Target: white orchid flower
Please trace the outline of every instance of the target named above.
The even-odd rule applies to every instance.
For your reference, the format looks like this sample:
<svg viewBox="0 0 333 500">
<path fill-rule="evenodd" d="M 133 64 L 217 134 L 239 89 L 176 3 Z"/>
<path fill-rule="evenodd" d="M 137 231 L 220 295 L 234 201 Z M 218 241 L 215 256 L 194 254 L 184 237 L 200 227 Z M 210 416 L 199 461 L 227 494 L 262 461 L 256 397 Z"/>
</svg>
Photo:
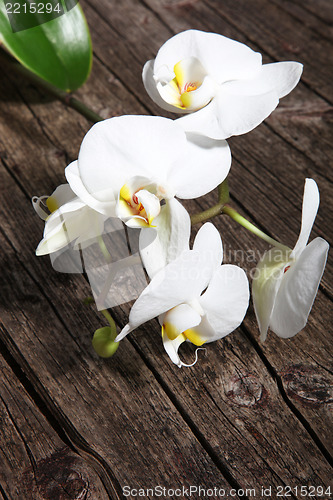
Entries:
<svg viewBox="0 0 333 500">
<path fill-rule="evenodd" d="M 163 109 L 187 114 L 176 121 L 187 131 L 197 133 L 216 139 L 225 139 L 233 135 L 240 135 L 248 132 L 260 124 L 276 108 L 280 99 L 289 93 L 299 81 L 302 71 L 302 64 L 289 61 L 262 65 L 262 56 L 245 45 L 217 34 L 193 30 L 188 30 L 172 37 L 160 48 L 155 59 L 147 62 L 143 70 L 143 82 L 150 97 Z"/>
<path fill-rule="evenodd" d="M 72 242 L 74 242 L 74 249 L 84 248 L 94 242 L 103 232 L 105 217 L 89 207 L 75 195 L 68 184 L 62 184 L 50 196 L 34 197 L 32 201 L 34 207 L 39 216 L 45 221 L 44 236 L 36 250 L 36 255 L 39 256 L 56 252 L 64 248 Z"/>
<path fill-rule="evenodd" d="M 67 167 L 65 173 L 70 186 L 80 199 L 93 209 L 108 217 L 118 217 L 131 227 L 152 227 L 154 219 L 160 214 L 162 199 L 167 202 L 175 197 L 185 199 L 199 197 L 209 192 L 225 179 L 230 169 L 231 156 L 227 141 L 216 141 L 191 134 L 186 135 L 182 128 L 172 120 L 160 117 L 142 116 L 123 116 L 109 119 L 94 125 L 84 138 L 80 150 L 78 160 Z"/>
<path fill-rule="evenodd" d="M 255 311 L 259 326 L 262 341 L 266 340 L 268 327 L 280 337 L 291 338 L 304 328 L 313 304 L 326 263 L 329 246 L 327 242 L 319 236 L 307 245 L 309 237 L 319 206 L 319 192 L 316 182 L 312 179 L 306 179 L 303 199 L 302 218 L 301 230 L 296 244 L 293 250 L 283 252 L 277 248 L 273 248 L 265 253 L 257 267 L 257 275 L 253 281 L 252 292 Z"/>
<path fill-rule="evenodd" d="M 162 337 L 165 349 L 173 362 L 180 367 L 185 365 L 180 359 L 178 353 L 179 346 L 186 340 L 191 342 L 197 346 L 220 339 L 227 335 L 240 325 L 247 310 L 249 299 L 249 289 L 248 282 L 245 272 L 237 266 L 231 265 L 221 265 L 223 255 L 221 238 L 216 228 L 210 223 L 206 223 L 199 231 L 194 242 L 193 250 L 186 250 L 177 258 L 156 274 L 150 283 L 133 305 L 129 317 L 129 322 L 115 340 L 122 340 L 127 334 L 147 321 L 158 316 L 162 329 Z"/>
</svg>

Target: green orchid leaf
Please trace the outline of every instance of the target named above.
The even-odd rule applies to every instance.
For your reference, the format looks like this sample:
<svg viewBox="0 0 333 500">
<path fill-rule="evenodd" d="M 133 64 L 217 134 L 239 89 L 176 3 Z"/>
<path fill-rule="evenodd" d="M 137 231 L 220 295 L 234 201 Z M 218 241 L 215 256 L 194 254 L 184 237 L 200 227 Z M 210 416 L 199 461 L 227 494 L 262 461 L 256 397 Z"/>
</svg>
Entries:
<svg viewBox="0 0 333 500">
<path fill-rule="evenodd" d="M 70 6 L 60 0 L 44 0 L 35 2 L 26 0 L 15 1 L 11 2 L 0 0 L 0 41 L 6 48 L 20 63 L 31 71 L 60 89 L 66 91 L 73 91 L 82 85 L 88 77 L 91 69 L 92 59 L 92 45 L 88 26 L 81 7 L 72 3 Z"/>
</svg>

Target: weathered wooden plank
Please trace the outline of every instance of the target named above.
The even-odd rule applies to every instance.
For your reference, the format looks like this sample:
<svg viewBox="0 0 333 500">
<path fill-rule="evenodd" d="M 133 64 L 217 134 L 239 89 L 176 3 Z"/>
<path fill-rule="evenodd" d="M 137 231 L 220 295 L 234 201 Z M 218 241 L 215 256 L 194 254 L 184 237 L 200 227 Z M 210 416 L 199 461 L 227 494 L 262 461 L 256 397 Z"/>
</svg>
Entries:
<svg viewBox="0 0 333 500">
<path fill-rule="evenodd" d="M 307 1 L 305 2 L 297 0 L 273 0 L 277 6 L 284 9 L 303 24 L 310 28 L 322 37 L 325 37 L 332 41 L 333 35 L 333 30 L 332 26 L 333 20 L 332 9 L 329 0 L 324 0 L 320 2 Z M 326 18 L 322 15 L 327 14 Z"/>
<path fill-rule="evenodd" d="M 29 395 L 15 374 L 0 355 L 1 376 L 0 381 L 0 413 L 1 417 L 0 450 L 0 460 L 1 464 L 0 479 L 5 495 L 12 500 L 17 499 L 35 500 L 76 499 L 91 496 L 102 500 L 110 498 L 100 479 L 92 467 L 81 457 L 70 449 L 59 437 Z"/>
<path fill-rule="evenodd" d="M 319 94 L 332 104 L 333 97 L 330 82 L 332 78 L 331 66 L 332 48 L 332 43 L 315 33 L 304 24 L 292 17 L 273 3 L 266 0 L 256 0 L 251 3 L 251 9 L 247 8 L 248 4 L 242 0 L 236 4 L 230 0 L 225 1 L 221 10 L 218 0 L 209 0 L 208 4 L 215 8 L 217 15 L 221 14 L 260 46 L 265 48 L 265 52 L 276 60 L 290 59 L 294 61 L 295 55 L 305 66 L 303 81 L 307 83 Z"/>
<path fill-rule="evenodd" d="M 285 472 L 281 461 L 279 461 L 276 454 L 269 453 L 260 447 L 260 441 L 258 451 L 254 452 L 253 447 L 258 445 L 258 444 L 249 431 L 245 429 L 241 421 L 238 422 L 237 432 L 228 430 L 229 426 L 230 416 L 222 418 L 222 422 L 224 423 L 223 432 L 223 443 L 218 444 L 219 440 L 210 436 L 209 444 L 213 446 L 213 450 L 223 448 L 223 457 L 219 456 L 222 465 L 223 464 L 227 463 L 233 474 L 237 475 L 237 481 L 246 481 L 245 484 L 255 484 L 254 481 L 258 474 L 258 466 L 261 471 L 267 469 L 267 462 L 269 465 L 269 470 L 265 472 L 264 478 L 267 483 L 276 485 L 282 481 L 286 482 L 291 481 L 291 476 Z M 291 419 L 302 437 L 302 446 L 305 446 L 305 442 L 309 447 L 309 439 L 306 433 L 302 432 L 302 428 L 290 412 L 284 405 L 280 398 L 277 409 L 274 412 L 281 413 L 280 405 L 283 409 L 284 413 L 288 415 L 288 424 L 291 417 Z M 325 480 L 324 477 L 326 473 L 325 463 L 319 453 L 315 460 L 321 465 L 317 466 L 315 475 L 312 474 L 311 479 L 314 481 L 321 482 Z M 81 315 L 84 314 L 84 323 L 89 324 L 88 315 L 81 310 L 74 312 L 71 309 L 72 318 L 69 317 L 69 312 L 66 307 L 63 307 L 62 313 L 68 322 L 69 320 L 74 330 L 75 328 L 74 324 L 77 323 L 78 319 L 77 314 Z M 55 306 L 60 307 L 60 303 L 63 305 L 63 297 L 57 297 L 54 293 L 55 287 L 55 283 L 46 283 L 43 288 L 48 288 L 50 296 L 55 295 L 52 300 L 57 301 Z M 25 180 L 26 187 L 31 190 L 31 184 L 29 184 L 29 175 L 27 175 L 31 167 L 29 162 L 21 172 L 21 178 Z M 40 269 L 39 270 L 40 264 L 32 263 L 27 260 L 25 256 L 21 256 L 29 266 L 33 265 L 33 269 L 34 275 L 38 276 L 44 270 Z M 22 243 L 17 238 L 10 228 L 6 228 L 10 231 L 10 238 L 17 249 L 24 250 L 20 246 Z M 304 480 L 304 476 L 300 469 L 299 458 L 295 459 L 295 470 L 297 470 L 297 477 L 298 481 Z M 193 399 L 193 395 L 192 393 L 187 396 L 186 406 L 184 402 L 182 402 L 186 409 L 186 414 L 189 410 L 189 407 L 193 406 L 191 399 Z M 284 442 L 286 438 L 283 439 L 280 434 L 285 425 L 281 421 L 274 432 L 281 436 L 280 437 L 279 441 Z M 181 390 L 180 388 L 186 385 L 188 376 L 185 372 L 184 377 L 185 377 L 178 388 L 175 392 L 181 394 Z M 251 463 L 255 456 L 255 468 L 251 468 L 248 462 L 249 455 L 251 458 Z M 231 373 L 228 373 L 232 380 L 238 372 L 235 368 L 232 372 L 230 368 Z M 30 227 L 29 230 L 29 235 L 37 233 L 36 228 Z M 302 451 L 292 452 L 299 457 L 305 454 L 303 448 Z M 206 419 L 206 413 L 213 412 L 212 415 L 215 415 L 212 408 L 208 408 L 210 409 L 203 412 Z M 10 157 L 8 162 L 14 153 L 16 157 L 20 155 L 18 152 L 11 151 Z M 273 398 L 275 402 L 277 392 L 275 387 L 275 391 L 272 389 Z M 205 433 L 208 432 L 201 421 L 200 422 L 199 430 L 201 428 L 205 429 Z M 243 458 L 242 466 L 237 472 L 237 466 Z M 262 365 L 261 366 L 265 377 L 269 376 Z M 250 418 L 249 414 L 246 418 L 252 422 L 254 417 L 253 417 L 252 413 Z M 14 196 L 12 191 L 9 195 L 11 200 L 19 195 Z M 15 212 L 15 218 L 20 221 L 20 215 Z M 201 403 L 205 409 L 208 402 L 204 401 Z M 218 428 L 221 429 L 222 424 L 220 416 Z M 144 350 L 142 347 L 142 353 L 145 354 L 147 346 L 144 346 Z M 220 359 L 217 364 L 222 367 L 223 365 Z M 248 431 L 245 438 L 241 435 L 246 431 Z M 154 352 L 155 362 L 159 359 Z M 258 363 L 257 358 L 250 365 Z M 23 201 L 19 201 L 18 205 L 24 205 Z M 204 378 L 203 374 L 197 379 L 200 380 Z M 30 147 L 31 155 L 33 155 L 33 148 Z M 246 342 L 247 350 L 251 346 Z M 235 445 L 235 433 L 238 438 Z M 167 362 L 163 353 L 164 363 L 168 363 Z M 270 445 L 269 449 L 273 450 L 274 446 Z M 89 347 L 89 343 L 87 343 L 86 348 L 88 351 Z M 28 243 L 30 247 L 30 242 L 24 242 L 24 246 Z M 250 478 L 251 483 L 248 483 L 248 478 Z M 274 389 L 274 384 L 270 382 L 270 383 Z M 199 422 L 195 421 L 196 425 L 199 425 Z M 215 428 L 213 435 L 215 434 L 217 429 Z M 65 283 L 63 280 L 59 280 L 60 282 Z M 82 317 L 79 323 L 81 326 Z M 76 293 L 79 291 L 79 285 L 78 287 Z M 49 386 L 49 382 L 45 382 L 45 383 Z M 234 357 L 231 361 L 235 362 Z M 265 436 L 266 440 L 269 436 Z M 246 442 L 250 439 L 250 443 Z M 224 451 L 226 447 L 228 451 Z M 215 407 L 212 402 L 212 407 Z M 254 425 L 257 425 L 256 420 Z M 83 332 L 85 327 L 83 325 Z M 228 440 L 225 438 L 229 436 Z M 241 454 L 240 450 L 243 450 Z M 82 390 L 82 385 L 80 389 Z M 212 423 L 214 423 L 214 418 Z"/>
<path fill-rule="evenodd" d="M 310 12 L 324 23 L 330 26 L 333 22 L 333 16 L 331 2 L 328 0 L 319 0 L 314 2 L 313 0 L 296 0 L 296 4 L 297 3 L 303 6 L 302 7 Z"/>
<path fill-rule="evenodd" d="M 90 342 L 93 326 L 91 322 L 95 315 L 83 310 L 73 309 L 63 295 L 61 315 L 56 314 L 53 307 L 20 264 L 11 248 L 1 236 L 1 243 L 6 255 L 2 262 L 4 285 L 3 292 L 5 309 L 2 315 L 1 337 L 14 358 L 22 367 L 52 413 L 76 447 L 90 453 L 103 465 L 118 491 L 127 484 L 133 487 L 152 487 L 159 484 L 168 485 L 170 480 L 170 470 L 173 470 L 172 487 L 180 487 L 184 484 L 215 486 L 226 489 L 231 488 L 191 432 L 131 345 L 122 346 L 122 355 L 107 362 L 100 359 L 93 353 Z M 70 314 L 76 326 L 67 325 L 67 318 Z M 78 295 L 79 305 L 82 298 L 83 289 Z M 71 300 L 70 288 L 66 299 Z M 83 314 L 81 320 L 76 319 L 78 314 Z"/>
</svg>

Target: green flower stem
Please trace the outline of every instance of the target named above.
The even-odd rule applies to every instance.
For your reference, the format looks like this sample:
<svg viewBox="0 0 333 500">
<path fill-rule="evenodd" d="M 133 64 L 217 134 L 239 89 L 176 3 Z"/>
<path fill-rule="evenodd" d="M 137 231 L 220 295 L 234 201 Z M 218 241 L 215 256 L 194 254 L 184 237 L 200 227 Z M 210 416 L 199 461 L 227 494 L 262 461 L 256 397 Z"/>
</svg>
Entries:
<svg viewBox="0 0 333 500">
<path fill-rule="evenodd" d="M 242 216 L 235 210 L 229 206 L 225 205 L 220 212 L 226 214 L 238 223 L 251 232 L 268 243 L 284 251 L 290 251 L 290 248 L 280 243 L 276 240 L 272 238 L 255 226 Z"/>
<path fill-rule="evenodd" d="M 108 310 L 105 309 L 100 311 L 104 316 L 107 320 L 109 323 L 111 329 L 112 335 L 112 337 L 116 337 L 117 332 L 115 323 L 112 317 L 108 311 Z"/>
<path fill-rule="evenodd" d="M 218 187 L 218 203 L 224 205 L 229 202 L 230 199 L 229 194 L 229 189 L 227 177 Z"/>
<path fill-rule="evenodd" d="M 200 222 L 204 222 L 216 216 L 221 214 L 224 206 L 229 200 L 229 191 L 228 182 L 226 178 L 218 187 L 218 203 L 206 210 L 191 216 L 191 225 L 194 225 Z"/>
<path fill-rule="evenodd" d="M 111 261 L 111 256 L 106 246 L 103 238 L 100 234 L 97 238 L 98 243 L 101 251 L 107 263 L 110 263 Z"/>
<path fill-rule="evenodd" d="M 80 101 L 72 96 L 71 94 L 61 90 L 45 80 L 41 78 L 22 65 L 2 48 L 0 48 L 0 62 L 1 66 L 6 66 L 11 71 L 21 75 L 45 90 L 50 94 L 64 103 L 69 107 L 74 109 L 90 121 L 94 123 L 104 120 L 102 117 L 93 111 Z"/>
</svg>

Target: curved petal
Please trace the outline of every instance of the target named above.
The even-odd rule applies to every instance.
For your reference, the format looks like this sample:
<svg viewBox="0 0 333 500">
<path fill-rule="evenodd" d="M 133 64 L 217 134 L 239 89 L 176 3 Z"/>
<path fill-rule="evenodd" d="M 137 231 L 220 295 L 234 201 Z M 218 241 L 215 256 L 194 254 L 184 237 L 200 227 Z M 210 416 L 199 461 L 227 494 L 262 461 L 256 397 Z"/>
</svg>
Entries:
<svg viewBox="0 0 333 500">
<path fill-rule="evenodd" d="M 274 91 L 277 95 L 279 99 L 289 94 L 298 83 L 302 73 L 303 65 L 299 63 L 290 61 L 285 62 L 281 62 L 268 64 L 263 65 L 255 78 L 243 80 L 230 81 L 223 84 L 223 91 L 229 94 L 235 95 L 246 96 L 265 94 Z"/>
<path fill-rule="evenodd" d="M 251 78 L 260 70 L 261 64 L 261 55 L 255 52 L 245 45 L 218 34 L 194 30 L 189 30 L 180 33 L 169 39 L 159 50 L 154 63 L 154 72 L 157 76 L 160 67 L 166 66 L 171 72 L 178 62 L 191 57 L 197 58 L 210 76 L 218 83 L 241 78 Z"/>
<path fill-rule="evenodd" d="M 237 328 L 242 322 L 247 310 L 249 302 L 249 286 L 246 274 L 240 267 L 233 265 L 222 265 L 216 271 L 205 293 L 200 297 L 199 301 L 206 314 L 206 318 L 211 328 L 202 329 L 201 338 L 207 342 L 211 342 L 221 338 L 227 335 Z"/>
<path fill-rule="evenodd" d="M 275 247 L 266 252 L 258 264 L 255 277 L 253 278 L 252 287 L 252 297 L 256 316 L 260 332 L 260 337 L 261 341 L 265 341 L 276 296 L 286 267 L 290 262 L 290 252 L 284 252 Z"/>
<path fill-rule="evenodd" d="M 232 94 L 224 90 L 224 86 L 222 86 L 219 92 L 208 105 L 200 110 L 177 119 L 176 121 L 185 131 L 207 136 L 216 140 L 226 139 L 231 136 L 244 134 L 250 131 L 260 124 L 264 119 L 268 117 L 278 104 L 279 100 L 276 91 L 272 91 L 265 94 L 257 95 L 246 95 Z"/>
<path fill-rule="evenodd" d="M 176 338 L 181 334 L 187 330 L 192 328 L 198 325 L 201 321 L 201 317 L 199 313 L 193 309 L 190 305 L 186 304 L 181 304 L 177 306 L 166 312 L 161 319 L 163 331 L 164 331 L 170 340 L 174 340 Z"/>
<path fill-rule="evenodd" d="M 305 249 L 296 261 L 284 275 L 277 294 L 270 321 L 270 328 L 279 336 L 285 338 L 290 338 L 297 334 L 306 325 L 308 317 L 312 307 L 326 263 L 329 246 L 326 241 L 319 237 L 313 240 Z"/>
<path fill-rule="evenodd" d="M 184 335 L 189 341 L 198 346 L 200 346 L 207 342 L 212 342 L 213 340 L 217 340 L 215 331 L 210 324 L 208 320 L 206 314 L 201 318 L 201 322 L 197 325 L 185 331 Z"/>
<path fill-rule="evenodd" d="M 178 162 L 171 171 L 169 175 L 170 184 L 174 187 L 177 197 L 184 199 L 190 199 L 205 195 L 219 185 L 227 176 L 229 172 L 231 164 L 231 154 L 230 149 L 226 141 L 222 140 L 220 141 L 214 140 L 199 134 L 187 133 L 186 135 L 187 139 L 186 154 L 182 160 L 183 166 Z M 176 120 L 179 124 L 182 119 Z"/>
<path fill-rule="evenodd" d="M 140 233 L 140 239 L 139 243 L 140 253 L 144 266 L 148 274 L 151 279 L 162 269 L 169 263 L 179 257 L 183 251 L 189 249 L 189 242 L 191 226 L 190 221 L 190 216 L 184 207 L 173 197 L 162 207 L 160 215 L 154 221 L 155 228 L 143 229 Z"/>
<path fill-rule="evenodd" d="M 42 239 L 38 246 L 36 250 L 36 255 L 39 256 L 46 255 L 57 251 L 68 245 L 70 242 L 67 235 L 66 231 L 64 229 L 64 222 L 60 222 L 58 226 L 56 226 L 53 230 L 49 232 L 49 234 Z"/>
<path fill-rule="evenodd" d="M 112 189 L 116 200 L 121 187 L 133 176 L 143 176 L 163 184 L 167 179 L 170 168 L 179 159 L 179 154 L 183 154 L 186 144 L 186 138 L 182 130 L 171 120 L 166 118 L 153 116 L 122 116 L 105 120 L 94 125 L 86 135 L 81 146 L 78 161 L 79 170 L 81 179 L 88 192 L 101 202 L 110 200 L 109 190 Z"/>
<path fill-rule="evenodd" d="M 182 113 L 186 112 L 186 109 L 177 108 L 173 105 L 168 103 L 162 98 L 160 93 L 157 89 L 157 84 L 154 78 L 154 60 L 149 60 L 151 61 L 146 62 L 143 68 L 142 77 L 144 86 L 150 98 L 158 105 L 163 109 L 167 111 L 172 112 Z M 173 79 L 172 75 L 170 75 L 170 79 Z"/>
<path fill-rule="evenodd" d="M 319 197 L 319 192 L 318 187 L 316 183 L 313 179 L 307 178 L 305 181 L 302 210 L 302 215 L 301 230 L 296 244 L 293 250 L 293 254 L 296 258 L 302 253 L 306 246 L 318 211 L 320 198 Z"/>
<path fill-rule="evenodd" d="M 194 240 L 193 249 L 201 254 L 207 255 L 207 261 L 211 262 L 212 266 L 212 275 L 214 270 L 221 265 L 223 258 L 223 250 L 222 241 L 219 233 L 215 226 L 211 223 L 207 222 L 200 228 Z"/>
<path fill-rule="evenodd" d="M 116 215 L 115 211 L 116 207 L 116 199 L 114 198 L 113 191 L 114 190 L 110 191 L 110 201 L 103 202 L 96 199 L 86 188 L 81 179 L 77 161 L 74 161 L 66 167 L 65 171 L 65 175 L 68 182 L 71 188 L 76 195 L 87 205 L 98 212 L 104 215 L 111 217 L 115 217 Z"/>
<path fill-rule="evenodd" d="M 36 255 L 43 255 L 55 252 L 65 247 L 75 240 L 74 250 L 80 244 L 86 246 L 90 244 L 90 240 L 95 240 L 96 237 L 102 233 L 104 225 L 104 218 L 97 212 L 89 208 L 82 202 L 76 198 L 76 199 L 65 204 L 53 213 L 46 222 L 44 230 L 44 237 L 36 249 Z"/>
<path fill-rule="evenodd" d="M 192 250 L 186 250 L 178 258 L 169 264 L 155 275 L 150 283 L 135 302 L 131 310 L 129 317 L 129 323 L 118 336 L 116 341 L 120 340 L 131 331 L 147 321 L 159 316 L 167 311 L 180 304 L 186 302 L 190 302 L 199 297 L 201 293 L 207 285 L 211 276 L 211 267 L 206 261 L 206 255 Z"/>
</svg>

